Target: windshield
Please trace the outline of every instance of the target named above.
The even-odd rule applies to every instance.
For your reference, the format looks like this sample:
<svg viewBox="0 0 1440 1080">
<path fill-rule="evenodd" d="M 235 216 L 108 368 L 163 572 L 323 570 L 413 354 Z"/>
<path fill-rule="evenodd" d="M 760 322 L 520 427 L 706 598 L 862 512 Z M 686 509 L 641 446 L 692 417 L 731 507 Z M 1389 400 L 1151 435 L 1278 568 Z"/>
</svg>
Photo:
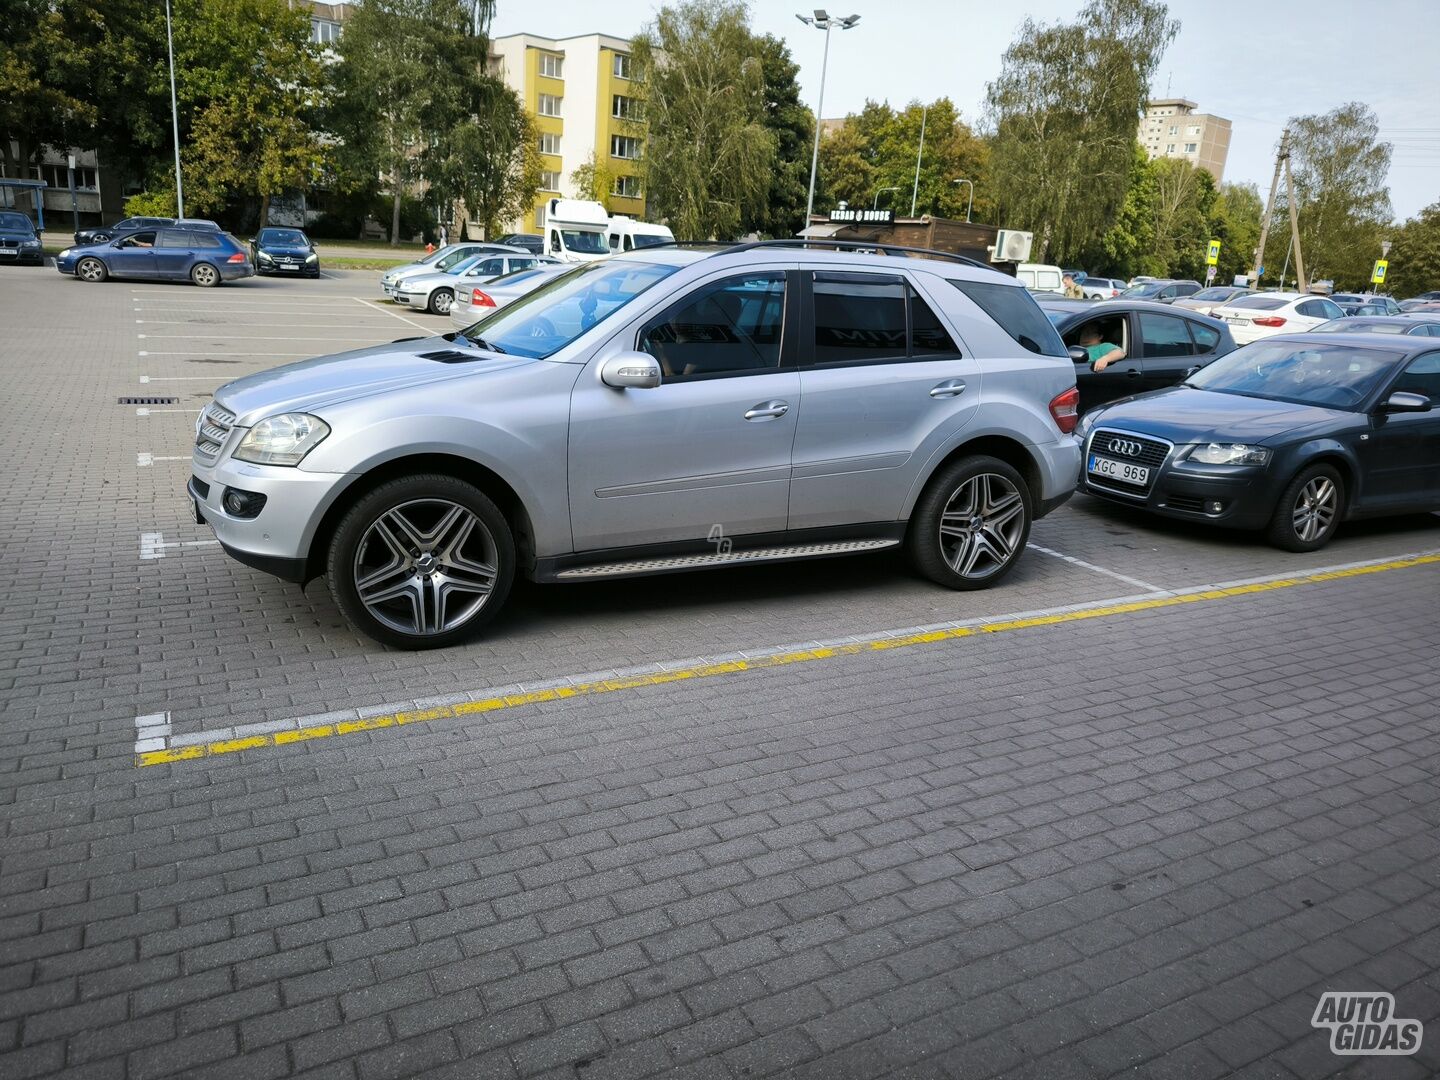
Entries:
<svg viewBox="0 0 1440 1080">
<path fill-rule="evenodd" d="M 1410 324 L 1391 322 L 1373 321 L 1351 318 L 1334 319 L 1315 328 L 1311 332 L 1346 333 L 1358 332 L 1402 334 L 1412 328 Z"/>
<path fill-rule="evenodd" d="M 272 244 L 302 247 L 308 247 L 309 243 L 305 236 L 297 230 L 291 229 L 268 228 L 261 231 L 259 235 L 259 243 L 264 244 Z"/>
<path fill-rule="evenodd" d="M 1189 386 L 1207 390 L 1330 408 L 1352 409 L 1364 401 L 1395 364 L 1396 354 L 1382 350 L 1359 348 L 1339 343 L 1303 343 L 1278 341 L 1250 344 L 1213 362 L 1186 380 Z"/>
<path fill-rule="evenodd" d="M 1132 286 L 1121 293 L 1121 298 L 1149 297 L 1158 294 L 1166 285 L 1162 282 L 1148 282 Z"/>
<path fill-rule="evenodd" d="M 638 249 L 671 243 L 674 242 L 662 235 L 645 235 L 641 234 L 632 236 L 634 248 Z"/>
<path fill-rule="evenodd" d="M 0 228 L 29 232 L 34 231 L 30 221 L 24 214 L 11 212 L 0 213 Z"/>
<path fill-rule="evenodd" d="M 600 233 L 578 230 L 561 230 L 562 241 L 565 248 L 572 253 L 603 255 L 610 254 L 604 235 Z"/>
<path fill-rule="evenodd" d="M 464 336 L 484 347 L 497 347 L 497 351 L 534 358 L 549 357 L 629 303 L 641 293 L 674 272 L 677 267 L 633 262 L 614 263 L 607 260 L 585 264 L 565 273 L 463 331 Z"/>
<path fill-rule="evenodd" d="M 1227 287 L 1219 287 L 1200 290 L 1189 299 L 1198 301 L 1222 301 L 1238 294 L 1236 289 Z"/>
</svg>

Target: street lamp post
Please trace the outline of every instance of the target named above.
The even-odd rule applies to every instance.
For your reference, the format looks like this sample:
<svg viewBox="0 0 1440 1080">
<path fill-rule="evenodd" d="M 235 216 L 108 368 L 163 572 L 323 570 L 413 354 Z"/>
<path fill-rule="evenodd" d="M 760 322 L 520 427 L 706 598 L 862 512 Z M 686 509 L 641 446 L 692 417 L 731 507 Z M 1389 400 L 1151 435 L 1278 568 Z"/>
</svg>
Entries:
<svg viewBox="0 0 1440 1080">
<path fill-rule="evenodd" d="M 815 9 L 812 16 L 795 15 L 801 22 L 825 31 L 825 39 L 819 95 L 815 117 L 815 130 L 806 217 L 804 227 L 808 228 L 813 211 L 820 133 L 823 111 L 823 98 L 826 73 L 828 65 L 828 49 L 831 29 L 838 25 L 842 30 L 852 28 L 860 19 L 859 14 L 843 17 L 831 16 L 823 9 Z"/>
<path fill-rule="evenodd" d="M 918 192 L 918 185 L 922 160 L 926 126 L 926 120 L 928 112 L 928 105 L 922 107 L 922 124 L 920 134 L 914 185 L 912 192 L 912 203 L 910 212 L 912 219 L 915 215 Z"/>
<path fill-rule="evenodd" d="M 879 195 L 885 192 L 903 190 L 898 186 L 890 186 L 881 188 L 877 191 L 872 206 L 872 210 L 878 208 L 878 201 Z"/>
<path fill-rule="evenodd" d="M 180 148 L 178 126 L 178 108 L 176 102 L 175 75 L 173 49 L 173 39 L 170 0 L 166 0 L 165 4 L 171 99 L 172 103 L 172 124 L 174 141 L 175 171 L 177 202 L 177 217 L 184 218 L 183 193 L 180 162 Z"/>
<path fill-rule="evenodd" d="M 971 211 L 973 207 L 974 183 L 968 179 L 964 178 L 958 178 L 951 181 L 954 184 L 965 184 L 969 185 L 969 197 L 967 201 L 967 211 L 965 220 L 968 224 L 971 220 Z"/>
</svg>

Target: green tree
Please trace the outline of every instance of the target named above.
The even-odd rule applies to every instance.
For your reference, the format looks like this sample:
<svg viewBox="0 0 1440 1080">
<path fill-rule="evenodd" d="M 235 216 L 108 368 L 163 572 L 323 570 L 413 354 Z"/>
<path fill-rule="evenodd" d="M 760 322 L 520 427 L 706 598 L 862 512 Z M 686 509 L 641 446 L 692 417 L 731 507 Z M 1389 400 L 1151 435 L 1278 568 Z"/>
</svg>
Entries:
<svg viewBox="0 0 1440 1080">
<path fill-rule="evenodd" d="M 1211 238 L 1220 240 L 1222 245 L 1217 267 L 1216 284 L 1229 284 L 1238 275 L 1247 275 L 1253 268 L 1253 254 L 1258 243 L 1263 205 L 1260 194 L 1254 184 L 1221 183 L 1211 212 L 1210 227 Z"/>
<path fill-rule="evenodd" d="M 1155 229 L 1159 194 L 1153 165 L 1138 142 L 1133 142 L 1126 193 L 1111 225 L 1084 248 L 1080 262 L 1095 274 L 1128 279 L 1141 274 L 1160 276 L 1166 273 L 1156 257 Z"/>
<path fill-rule="evenodd" d="M 615 174 L 592 150 L 587 156 L 585 162 L 572 171 L 570 179 L 577 192 L 578 198 L 599 202 L 610 212 L 609 199 L 612 193 Z"/>
<path fill-rule="evenodd" d="M 1389 265 L 1385 289 L 1395 296 L 1404 297 L 1440 288 L 1440 201 L 1429 205 L 1392 233 L 1393 245 L 1388 257 Z"/>
<path fill-rule="evenodd" d="M 443 142 L 446 152 L 435 160 L 428 170 L 434 190 L 445 199 L 457 201 L 471 218 L 483 226 L 486 237 L 492 237 L 509 221 L 523 214 L 532 204 L 540 183 L 543 163 L 539 149 L 539 132 L 516 94 L 497 80 L 487 78 L 481 85 L 482 94 L 476 112 L 454 127 Z"/>
<path fill-rule="evenodd" d="M 652 215 L 666 220 L 680 239 L 731 239 L 740 233 L 746 210 L 766 198 L 777 157 L 777 135 L 766 126 L 763 65 L 742 4 L 723 0 L 687 0 L 662 8 L 632 44 L 636 89 L 645 102 L 648 136 L 643 165 L 647 204 Z"/>
<path fill-rule="evenodd" d="M 1180 159 L 1157 158 L 1149 163 L 1155 182 L 1155 259 L 1165 275 L 1198 280 L 1204 278 L 1206 250 L 1210 235 L 1210 222 L 1216 195 L 1214 181 L 1210 173 Z"/>
<path fill-rule="evenodd" d="M 778 237 L 794 236 L 803 228 L 808 191 L 809 171 L 814 132 L 814 119 L 810 110 L 801 103 L 797 75 L 799 70 L 783 40 L 767 34 L 755 40 L 752 47 L 757 51 L 762 73 L 763 123 L 775 138 L 776 154 L 767 194 L 762 200 L 742 206 L 740 230 Z"/>
<path fill-rule="evenodd" d="M 1028 18 L 1003 58 L 1001 74 L 989 87 L 986 106 L 995 130 L 991 169 L 1000 204 L 998 221 L 1005 226 L 1033 230 L 1037 238 L 1036 259 L 1068 262 L 1095 243 L 1116 220 L 1129 188 L 1137 126 L 1155 67 L 1179 27 L 1158 0 L 1090 0 L 1075 23 L 1046 26 Z"/>
</svg>

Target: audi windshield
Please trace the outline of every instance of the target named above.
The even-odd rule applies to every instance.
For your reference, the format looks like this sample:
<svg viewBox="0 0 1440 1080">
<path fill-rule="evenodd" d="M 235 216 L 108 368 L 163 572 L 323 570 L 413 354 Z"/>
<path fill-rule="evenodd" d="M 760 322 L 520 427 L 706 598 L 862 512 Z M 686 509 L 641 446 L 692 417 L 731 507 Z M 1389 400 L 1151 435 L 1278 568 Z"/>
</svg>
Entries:
<svg viewBox="0 0 1440 1080">
<path fill-rule="evenodd" d="M 1185 385 L 1210 391 L 1331 408 L 1353 409 L 1363 403 L 1396 364 L 1398 354 L 1380 349 L 1357 348 L 1341 343 L 1305 343 L 1280 341 L 1254 343 L 1216 360 L 1186 380 Z"/>
</svg>

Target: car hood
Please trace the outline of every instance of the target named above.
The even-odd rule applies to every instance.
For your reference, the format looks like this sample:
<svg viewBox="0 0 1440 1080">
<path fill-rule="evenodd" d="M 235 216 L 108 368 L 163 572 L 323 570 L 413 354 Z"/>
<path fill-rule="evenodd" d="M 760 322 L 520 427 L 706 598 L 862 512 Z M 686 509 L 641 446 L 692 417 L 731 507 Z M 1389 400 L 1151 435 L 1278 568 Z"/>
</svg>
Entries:
<svg viewBox="0 0 1440 1080">
<path fill-rule="evenodd" d="M 312 253 L 310 248 L 290 245 L 266 244 L 256 245 L 257 251 L 275 257 L 293 257 L 304 259 Z"/>
<path fill-rule="evenodd" d="M 497 375 L 537 362 L 528 358 L 496 354 L 437 336 L 318 357 L 253 374 L 225 385 L 215 392 L 215 401 L 237 415 L 237 426 L 248 427 L 264 417 L 292 411 L 317 411 L 351 399 L 430 382 L 441 382 L 488 373 Z M 444 354 L 462 354 L 473 359 L 444 359 Z"/>
<path fill-rule="evenodd" d="M 1229 442 L 1263 442 L 1275 439 L 1290 431 L 1319 424 L 1329 424 L 1345 414 L 1342 410 L 1270 400 L 1179 386 L 1119 400 L 1096 411 L 1095 427 L 1121 427 L 1139 434 L 1155 435 L 1178 444 L 1216 441 Z"/>
<path fill-rule="evenodd" d="M 390 283 L 420 274 L 433 273 L 438 273 L 432 264 L 410 263 L 385 271 L 382 275 L 382 281 Z"/>
<path fill-rule="evenodd" d="M 473 284 L 485 279 L 477 277 L 471 278 L 458 276 L 444 271 L 433 271 L 408 275 L 402 279 L 405 286 L 409 289 L 418 291 L 431 289 L 443 285 L 449 286 L 464 282 Z"/>
</svg>

